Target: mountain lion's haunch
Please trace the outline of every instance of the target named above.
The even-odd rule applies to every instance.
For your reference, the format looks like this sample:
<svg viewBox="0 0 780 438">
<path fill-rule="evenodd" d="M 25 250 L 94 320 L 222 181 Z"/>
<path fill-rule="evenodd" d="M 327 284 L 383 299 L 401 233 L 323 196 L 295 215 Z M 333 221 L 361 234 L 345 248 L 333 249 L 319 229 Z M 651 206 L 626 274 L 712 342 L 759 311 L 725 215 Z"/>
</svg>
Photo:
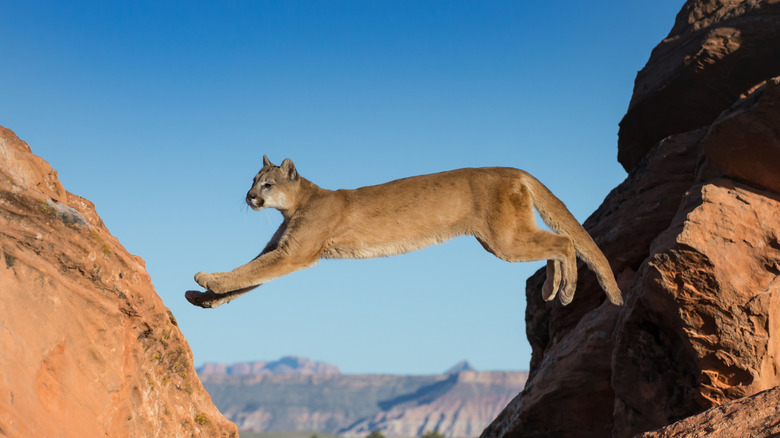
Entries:
<svg viewBox="0 0 780 438">
<path fill-rule="evenodd" d="M 264 155 L 263 165 L 246 196 L 246 201 L 255 211 L 267 207 L 279 210 L 283 216 L 283 222 L 263 251 L 252 261 L 227 273 L 196 273 L 195 280 L 206 292 L 188 291 L 185 296 L 193 304 L 204 307 L 215 307 L 231 300 L 270 280 L 313 265 L 321 258 L 370 258 L 404 253 L 463 235 L 473 235 L 489 253 L 509 262 L 547 260 L 547 279 L 543 288 L 543 298 L 548 301 L 557 296 L 565 306 L 573 300 L 577 279 L 576 255 L 580 257 L 596 274 L 599 282 L 612 303 L 620 305 L 623 300 L 607 260 L 591 238 L 562 203 L 541 183 L 525 171 L 512 168 L 468 168 L 395 180 L 384 184 L 351 190 L 325 190 L 300 176 L 291 160 L 285 159 L 280 166 L 273 165 Z M 554 233 L 538 229 L 532 208 L 536 210 Z"/>
</svg>

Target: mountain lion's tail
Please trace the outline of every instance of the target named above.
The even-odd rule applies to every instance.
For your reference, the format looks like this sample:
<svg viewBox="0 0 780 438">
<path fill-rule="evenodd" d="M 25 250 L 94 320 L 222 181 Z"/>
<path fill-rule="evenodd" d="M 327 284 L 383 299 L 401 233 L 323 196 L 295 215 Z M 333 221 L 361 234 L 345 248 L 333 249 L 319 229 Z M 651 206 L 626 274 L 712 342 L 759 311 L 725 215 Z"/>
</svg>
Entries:
<svg viewBox="0 0 780 438">
<path fill-rule="evenodd" d="M 534 206 L 547 226 L 556 233 L 568 236 L 573 240 L 576 253 L 589 267 L 596 275 L 601 286 L 612 303 L 616 305 L 623 305 L 623 298 L 607 259 L 590 236 L 566 207 L 551 191 L 533 176 L 528 175 L 529 178 L 525 179 L 526 185 L 530 192 Z"/>
</svg>

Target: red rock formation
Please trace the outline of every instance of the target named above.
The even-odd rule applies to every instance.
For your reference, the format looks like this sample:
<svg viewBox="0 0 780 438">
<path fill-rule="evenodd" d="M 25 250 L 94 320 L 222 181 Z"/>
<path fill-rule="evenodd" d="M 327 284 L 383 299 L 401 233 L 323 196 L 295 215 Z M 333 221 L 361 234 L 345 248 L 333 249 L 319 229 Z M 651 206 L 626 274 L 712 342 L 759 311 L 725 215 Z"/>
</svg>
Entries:
<svg viewBox="0 0 780 438">
<path fill-rule="evenodd" d="M 629 112 L 621 125 L 620 160 L 630 172 L 625 181 L 612 192 L 584 225 L 608 257 L 627 300 L 622 309 L 605 303 L 594 277 L 582 268 L 574 302 L 566 307 L 541 301 L 542 269 L 528 280 L 526 326 L 533 353 L 529 380 L 524 390 L 483 433 L 483 437 L 625 437 L 661 427 L 718 405 L 780 385 L 780 188 L 780 76 L 780 49 L 780 1 L 745 1 L 693 0 L 686 2 L 669 37 L 655 49 L 647 66 L 640 72 Z M 737 31 L 730 40 L 722 35 Z"/>
<path fill-rule="evenodd" d="M 65 191 L 55 172 L 8 129 L 0 127 L 0 344 L 0 435 L 12 437 L 127 437 L 174 436 L 237 437 L 237 428 L 220 414 L 199 381 L 192 365 L 192 354 L 172 315 L 156 294 L 141 259 L 129 254 L 108 231 L 90 202 Z"/>
</svg>

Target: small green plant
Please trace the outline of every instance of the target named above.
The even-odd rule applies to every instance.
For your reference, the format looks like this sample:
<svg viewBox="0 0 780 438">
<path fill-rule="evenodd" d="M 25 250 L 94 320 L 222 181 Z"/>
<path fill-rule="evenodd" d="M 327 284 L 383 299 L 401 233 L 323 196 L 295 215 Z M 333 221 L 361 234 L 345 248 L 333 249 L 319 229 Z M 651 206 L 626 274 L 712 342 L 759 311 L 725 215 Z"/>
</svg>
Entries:
<svg viewBox="0 0 780 438">
<path fill-rule="evenodd" d="M 56 211 L 52 205 L 47 201 L 40 206 L 40 210 L 45 214 L 49 216 L 56 216 Z"/>
<path fill-rule="evenodd" d="M 198 414 L 195 418 L 195 422 L 199 425 L 203 426 L 209 423 L 209 419 L 208 418 L 205 414 L 201 413 L 202 414 Z"/>
<path fill-rule="evenodd" d="M 434 431 L 429 431 L 424 433 L 420 438 L 444 438 L 443 434 L 442 434 L 437 430 L 432 430 Z"/>
<path fill-rule="evenodd" d="M 378 430 L 373 430 L 365 437 L 368 438 L 385 438 L 385 436 Z"/>
</svg>

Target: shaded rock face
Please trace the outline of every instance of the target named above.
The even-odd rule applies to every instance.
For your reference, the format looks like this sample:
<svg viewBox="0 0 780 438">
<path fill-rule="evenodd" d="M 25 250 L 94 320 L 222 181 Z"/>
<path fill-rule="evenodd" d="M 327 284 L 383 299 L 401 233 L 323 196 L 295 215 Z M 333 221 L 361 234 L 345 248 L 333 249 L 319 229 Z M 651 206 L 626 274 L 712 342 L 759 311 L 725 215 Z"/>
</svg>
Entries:
<svg viewBox="0 0 780 438">
<path fill-rule="evenodd" d="M 748 181 L 757 186 L 766 188 L 780 194 L 780 115 L 780 107 L 776 106 L 780 99 L 780 78 L 772 78 L 720 115 L 711 127 L 707 136 L 702 142 L 702 148 L 708 160 L 715 168 L 709 172 L 716 174 L 723 174 L 738 180 Z"/>
<path fill-rule="evenodd" d="M 172 315 L 155 293 L 141 258 L 130 255 L 107 230 L 89 201 L 67 192 L 57 178 L 57 173 L 10 130 L 0 127 L 0 295 L 3 301 L 0 312 L 0 434 L 11 437 L 53 436 L 64 437 L 110 436 L 115 437 L 174 437 L 178 436 L 237 437 L 237 428 L 220 414 L 199 381 L 192 365 L 192 354 Z"/>
<path fill-rule="evenodd" d="M 627 302 L 622 308 L 607 303 L 593 275 L 581 268 L 575 300 L 567 307 L 541 301 L 545 273 L 542 269 L 527 281 L 526 330 L 533 349 L 529 379 L 525 388 L 483 433 L 483 437 L 626 437 L 653 430 L 730 401 L 780 385 L 780 185 L 780 76 L 773 63 L 780 60 L 780 38 L 757 43 L 780 30 L 776 1 L 711 1 L 686 2 L 669 37 L 660 44 L 639 76 L 629 112 L 621 125 L 621 162 L 631 172 L 584 224 L 610 261 Z M 711 54 L 715 43 L 706 40 L 726 28 L 741 29 L 742 40 L 732 56 Z M 651 141 L 642 145 L 625 143 L 627 138 Z M 767 50 L 773 50 L 773 60 L 766 59 Z"/>
<path fill-rule="evenodd" d="M 741 1 L 737 0 L 698 0 L 686 2 L 676 19 L 670 34 L 654 49 L 647 64 L 638 74 L 628 111 L 620 124 L 618 146 L 618 159 L 627 171 L 633 169 L 654 144 L 669 135 L 689 131 L 712 123 L 718 115 L 754 86 L 762 81 L 780 74 L 780 0 Z"/>
</svg>

